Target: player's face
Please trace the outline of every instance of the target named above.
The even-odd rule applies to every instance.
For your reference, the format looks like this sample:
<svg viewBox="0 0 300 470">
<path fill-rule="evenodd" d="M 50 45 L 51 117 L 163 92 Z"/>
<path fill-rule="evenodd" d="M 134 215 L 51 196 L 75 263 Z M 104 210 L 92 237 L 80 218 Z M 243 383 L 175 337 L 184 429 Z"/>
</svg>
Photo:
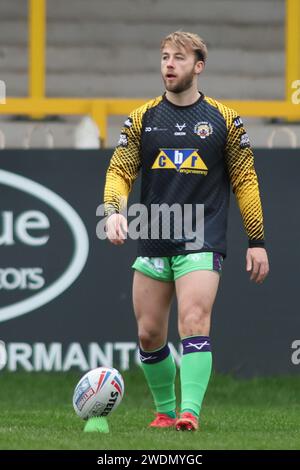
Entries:
<svg viewBox="0 0 300 470">
<path fill-rule="evenodd" d="M 193 84 L 197 76 L 201 71 L 203 67 L 203 63 L 197 60 L 194 51 L 191 49 L 189 50 L 182 47 L 178 48 L 167 42 L 162 51 L 161 60 L 161 71 L 166 90 L 175 93 L 180 93 L 192 87 Z"/>
</svg>

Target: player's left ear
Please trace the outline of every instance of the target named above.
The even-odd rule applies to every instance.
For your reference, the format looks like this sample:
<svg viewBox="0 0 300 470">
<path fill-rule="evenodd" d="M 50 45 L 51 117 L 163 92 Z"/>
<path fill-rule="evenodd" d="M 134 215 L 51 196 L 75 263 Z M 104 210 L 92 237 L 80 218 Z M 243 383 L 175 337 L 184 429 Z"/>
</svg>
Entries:
<svg viewBox="0 0 300 470">
<path fill-rule="evenodd" d="M 201 73 L 204 69 L 205 65 L 203 61 L 197 61 L 195 64 L 195 72 L 197 75 L 201 74 Z"/>
</svg>

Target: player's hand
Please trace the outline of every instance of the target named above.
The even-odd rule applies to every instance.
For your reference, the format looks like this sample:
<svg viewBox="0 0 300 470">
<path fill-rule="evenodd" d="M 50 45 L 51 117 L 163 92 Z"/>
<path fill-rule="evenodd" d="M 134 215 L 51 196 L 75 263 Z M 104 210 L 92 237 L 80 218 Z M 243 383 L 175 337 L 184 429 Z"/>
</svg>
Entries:
<svg viewBox="0 0 300 470">
<path fill-rule="evenodd" d="M 254 280 L 256 283 L 261 284 L 269 273 L 269 265 L 267 253 L 265 249 L 266 248 L 255 247 L 251 248 L 248 248 L 246 256 L 246 268 L 247 272 L 251 272 L 250 280 Z"/>
<path fill-rule="evenodd" d="M 115 245 L 122 245 L 126 239 L 126 235 L 128 231 L 128 227 L 126 218 L 121 214 L 113 214 L 108 217 L 105 228 L 109 241 Z"/>
</svg>

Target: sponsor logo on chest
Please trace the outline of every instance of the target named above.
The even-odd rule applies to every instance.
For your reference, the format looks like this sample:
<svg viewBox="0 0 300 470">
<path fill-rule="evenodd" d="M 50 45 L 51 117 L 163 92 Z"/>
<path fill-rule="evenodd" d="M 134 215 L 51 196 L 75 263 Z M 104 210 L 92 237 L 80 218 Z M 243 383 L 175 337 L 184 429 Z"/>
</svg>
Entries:
<svg viewBox="0 0 300 470">
<path fill-rule="evenodd" d="M 194 173 L 206 175 L 208 173 L 208 169 L 206 165 L 200 155 L 198 149 L 181 149 L 161 148 L 159 153 L 154 162 L 151 168 L 154 170 L 169 170 L 173 169 L 180 173 Z"/>
</svg>

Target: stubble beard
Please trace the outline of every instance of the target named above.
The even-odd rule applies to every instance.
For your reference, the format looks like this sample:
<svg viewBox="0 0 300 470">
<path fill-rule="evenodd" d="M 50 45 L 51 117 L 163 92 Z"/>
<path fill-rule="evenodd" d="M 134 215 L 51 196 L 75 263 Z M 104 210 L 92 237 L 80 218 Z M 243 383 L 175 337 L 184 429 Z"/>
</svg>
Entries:
<svg viewBox="0 0 300 470">
<path fill-rule="evenodd" d="M 177 94 L 181 93 L 191 88 L 193 83 L 193 79 L 194 75 L 192 71 L 178 82 L 177 83 L 173 83 L 167 84 L 167 80 L 163 77 L 164 84 L 167 91 Z"/>
</svg>

